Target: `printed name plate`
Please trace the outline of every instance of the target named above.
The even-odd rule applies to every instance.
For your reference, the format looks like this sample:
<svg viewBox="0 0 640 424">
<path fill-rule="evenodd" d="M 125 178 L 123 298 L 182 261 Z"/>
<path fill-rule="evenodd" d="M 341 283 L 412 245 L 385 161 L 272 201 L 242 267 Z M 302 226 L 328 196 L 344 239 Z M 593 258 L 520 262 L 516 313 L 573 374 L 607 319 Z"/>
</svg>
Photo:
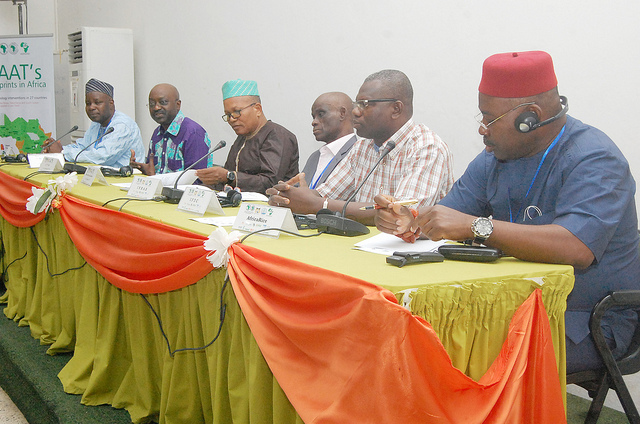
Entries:
<svg viewBox="0 0 640 424">
<path fill-rule="evenodd" d="M 135 176 L 127 193 L 128 196 L 141 199 L 152 199 L 157 195 L 161 194 L 162 186 L 161 181 L 158 179 L 149 178 L 141 176 Z"/>
<path fill-rule="evenodd" d="M 273 230 L 267 230 L 257 233 L 271 237 L 278 238 L 281 232 L 276 229 L 286 230 L 297 234 L 299 233 L 290 209 L 262 204 L 250 203 L 243 202 L 240 207 L 239 211 L 233 226 L 234 229 L 246 232 L 252 232 L 269 228 Z"/>
<path fill-rule="evenodd" d="M 63 165 L 57 157 L 45 156 L 40 164 L 38 171 L 45 173 L 56 173 L 63 170 Z"/>
<path fill-rule="evenodd" d="M 219 215 L 225 215 L 225 214 L 214 191 L 205 187 L 187 186 L 182 196 L 178 205 L 178 210 L 193 213 L 202 216 L 206 212 L 210 212 Z"/>
<path fill-rule="evenodd" d="M 109 185 L 107 181 L 101 171 L 100 166 L 91 166 L 87 167 L 84 175 L 80 182 L 81 183 L 91 187 L 94 181 L 101 185 Z"/>
</svg>

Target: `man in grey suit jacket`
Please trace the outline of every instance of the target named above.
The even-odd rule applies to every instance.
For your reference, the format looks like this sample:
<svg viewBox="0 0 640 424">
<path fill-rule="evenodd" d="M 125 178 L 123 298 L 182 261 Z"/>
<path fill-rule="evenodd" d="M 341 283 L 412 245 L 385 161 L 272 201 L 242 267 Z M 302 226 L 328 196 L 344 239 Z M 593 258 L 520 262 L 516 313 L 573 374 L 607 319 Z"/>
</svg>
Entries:
<svg viewBox="0 0 640 424">
<path fill-rule="evenodd" d="M 313 133 L 317 141 L 325 142 L 325 145 L 310 155 L 303 169 L 309 188 L 313 189 L 325 182 L 338 163 L 346 156 L 356 140 L 352 122 L 352 101 L 347 94 L 339 92 L 330 92 L 321 95 L 316 99 L 311 108 Z"/>
</svg>

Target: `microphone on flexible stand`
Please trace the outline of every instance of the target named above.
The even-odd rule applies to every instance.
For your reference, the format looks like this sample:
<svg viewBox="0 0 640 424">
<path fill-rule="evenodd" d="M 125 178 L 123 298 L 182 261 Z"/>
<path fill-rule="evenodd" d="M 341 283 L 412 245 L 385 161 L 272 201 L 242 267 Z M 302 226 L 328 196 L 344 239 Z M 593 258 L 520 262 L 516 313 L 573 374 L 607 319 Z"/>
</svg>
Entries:
<svg viewBox="0 0 640 424">
<path fill-rule="evenodd" d="M 77 165 L 77 161 L 80 154 L 91 146 L 96 144 L 100 142 L 102 138 L 114 131 L 114 127 L 109 127 L 101 136 L 97 138 L 95 142 L 90 143 L 82 149 L 78 153 L 75 157 L 73 163 L 67 162 L 64 165 L 63 170 L 67 173 L 76 172 L 79 174 L 84 174 L 86 170 L 86 167 L 79 165 Z"/>
<path fill-rule="evenodd" d="M 348 204 L 352 201 L 361 188 L 372 173 L 387 154 L 396 147 L 394 141 L 388 141 L 379 158 L 360 184 L 345 203 L 342 211 L 342 215 L 338 212 L 334 213 L 327 209 L 321 209 L 316 215 L 316 221 L 318 232 L 325 232 L 331 234 L 347 236 L 355 236 L 367 234 L 370 232 L 369 228 L 362 223 L 346 218 L 346 212 Z"/>
<path fill-rule="evenodd" d="M 218 144 L 211 148 L 209 150 L 206 154 L 199 159 L 184 170 L 182 172 L 178 177 L 175 182 L 173 187 L 163 187 L 161 193 L 164 198 L 163 200 L 168 203 L 179 203 L 180 200 L 184 192 L 183 190 L 177 188 L 179 180 L 181 179 L 185 172 L 193 168 L 197 164 L 203 160 L 216 151 L 226 146 L 226 141 L 221 140 Z"/>
<path fill-rule="evenodd" d="M 42 149 L 44 149 L 48 147 L 52 144 L 59 141 L 66 136 L 75 131 L 78 130 L 79 126 L 75 125 L 66 133 L 57 139 L 44 144 L 42 147 Z"/>
</svg>

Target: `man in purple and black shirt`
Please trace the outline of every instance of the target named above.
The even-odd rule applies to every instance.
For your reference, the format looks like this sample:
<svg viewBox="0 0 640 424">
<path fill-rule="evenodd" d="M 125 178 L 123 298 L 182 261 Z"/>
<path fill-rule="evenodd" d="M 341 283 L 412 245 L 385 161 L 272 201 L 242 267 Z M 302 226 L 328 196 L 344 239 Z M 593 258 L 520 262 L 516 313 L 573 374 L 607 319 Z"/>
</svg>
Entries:
<svg viewBox="0 0 640 424">
<path fill-rule="evenodd" d="M 137 163 L 133 150 L 131 154 L 130 165 L 134 168 L 140 169 L 144 175 L 150 175 L 182 171 L 204 156 L 208 152 L 211 142 L 203 127 L 183 114 L 180 110 L 181 104 L 178 91 L 172 84 L 158 84 L 151 91 L 149 95 L 149 111 L 151 116 L 159 125 L 153 132 L 150 143 L 146 163 Z M 213 154 L 207 160 L 203 160 L 194 166 L 194 169 L 209 167 L 213 165 Z"/>
</svg>

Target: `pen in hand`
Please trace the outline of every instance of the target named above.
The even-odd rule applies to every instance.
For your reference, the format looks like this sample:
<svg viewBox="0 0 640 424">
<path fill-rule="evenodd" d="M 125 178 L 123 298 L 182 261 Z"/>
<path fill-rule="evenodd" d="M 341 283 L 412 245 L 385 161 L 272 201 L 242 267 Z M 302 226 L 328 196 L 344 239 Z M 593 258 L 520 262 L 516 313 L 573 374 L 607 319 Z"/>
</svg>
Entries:
<svg viewBox="0 0 640 424">
<path fill-rule="evenodd" d="M 403 200 L 399 201 L 391 202 L 391 204 L 398 205 L 402 205 L 406 206 L 415 204 L 419 202 L 417 199 L 409 199 L 407 200 Z M 381 206 L 377 204 L 376 205 L 366 206 L 360 208 L 360 210 L 369 210 L 386 209 L 386 207 Z"/>
</svg>

